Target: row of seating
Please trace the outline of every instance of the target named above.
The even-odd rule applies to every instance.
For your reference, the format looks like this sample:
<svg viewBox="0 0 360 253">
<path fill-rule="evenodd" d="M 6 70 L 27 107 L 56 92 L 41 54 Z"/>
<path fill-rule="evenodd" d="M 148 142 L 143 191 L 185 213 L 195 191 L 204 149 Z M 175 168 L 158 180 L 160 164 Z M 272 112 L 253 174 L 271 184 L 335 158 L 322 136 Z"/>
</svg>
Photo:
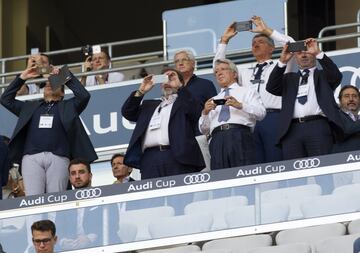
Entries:
<svg viewBox="0 0 360 253">
<path fill-rule="evenodd" d="M 125 221 L 136 226 L 137 230 L 136 241 L 142 240 L 205 232 L 231 228 L 235 228 L 288 221 L 296 219 L 319 217 L 331 215 L 350 213 L 360 211 L 360 201 L 353 201 L 360 198 L 360 184 L 355 184 L 343 186 L 338 188 L 330 195 L 321 195 L 321 189 L 319 185 L 309 185 L 293 187 L 264 191 L 261 195 L 261 203 L 260 208 L 253 205 L 248 205 L 248 199 L 244 196 L 233 196 L 215 199 L 204 200 L 192 202 L 185 206 L 183 215 L 176 216 L 173 207 L 165 206 L 127 211 L 120 213 L 121 220 Z"/>
<path fill-rule="evenodd" d="M 191 253 L 195 252 L 208 253 L 292 253 L 353 253 L 353 242 L 360 237 L 360 219 L 349 223 L 347 226 L 341 223 L 328 224 L 310 227 L 292 229 L 280 231 L 274 237 L 274 241 L 272 236 L 268 234 L 263 234 L 220 239 L 210 241 L 203 244 L 201 248 L 197 245 L 190 245 L 175 247 L 152 250 L 141 251 L 141 253 Z"/>
</svg>

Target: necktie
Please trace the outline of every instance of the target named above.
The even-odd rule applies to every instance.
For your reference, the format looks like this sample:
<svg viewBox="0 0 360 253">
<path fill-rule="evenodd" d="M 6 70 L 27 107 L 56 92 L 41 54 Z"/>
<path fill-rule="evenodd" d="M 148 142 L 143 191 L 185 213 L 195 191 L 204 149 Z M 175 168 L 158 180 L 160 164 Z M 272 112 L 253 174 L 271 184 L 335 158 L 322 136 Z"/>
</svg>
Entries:
<svg viewBox="0 0 360 253">
<path fill-rule="evenodd" d="M 261 64 L 256 64 L 257 71 L 254 76 L 255 81 L 256 80 L 260 80 L 261 79 L 261 75 L 263 71 L 263 68 L 269 63 L 265 62 Z"/>
<path fill-rule="evenodd" d="M 225 105 L 222 105 L 221 108 L 221 110 L 219 114 L 218 121 L 219 122 L 225 121 L 225 122 L 229 120 L 230 118 L 230 110 L 229 106 Z M 231 88 L 226 88 L 225 90 L 224 88 L 225 94 L 224 96 L 229 96 L 229 89 Z"/>
<path fill-rule="evenodd" d="M 308 83 L 309 71 L 310 73 L 309 69 L 304 69 L 302 75 L 300 71 L 301 79 L 300 85 L 304 85 Z M 298 102 L 303 105 L 307 102 L 307 95 L 303 95 L 305 96 L 298 97 Z"/>
</svg>

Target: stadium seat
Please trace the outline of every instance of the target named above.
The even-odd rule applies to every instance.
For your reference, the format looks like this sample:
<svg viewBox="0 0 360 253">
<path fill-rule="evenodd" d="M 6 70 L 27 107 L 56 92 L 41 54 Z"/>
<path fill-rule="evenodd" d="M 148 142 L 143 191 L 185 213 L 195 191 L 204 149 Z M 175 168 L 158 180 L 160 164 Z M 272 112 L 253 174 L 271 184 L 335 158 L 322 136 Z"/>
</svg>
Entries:
<svg viewBox="0 0 360 253">
<path fill-rule="evenodd" d="M 265 191 L 261 193 L 261 203 L 287 203 L 290 207 L 290 212 L 288 218 L 290 220 L 298 219 L 302 218 L 302 213 L 300 210 L 300 202 L 308 198 L 321 195 L 321 187 L 316 184 L 305 185 L 301 186 L 291 187 L 276 189 Z"/>
<path fill-rule="evenodd" d="M 314 197 L 303 201 L 300 205 L 300 208 L 303 214 L 304 218 L 322 217 L 323 216 L 341 214 L 355 212 L 360 210 L 360 201 L 353 201 L 356 199 L 360 199 L 360 192 L 356 194 L 333 194 Z"/>
<path fill-rule="evenodd" d="M 150 239 L 151 237 L 148 230 L 148 226 L 151 221 L 160 217 L 169 217 L 174 216 L 175 211 L 172 207 L 166 206 L 160 206 L 162 207 L 157 207 L 135 210 L 122 212 L 120 218 L 122 221 L 126 221 L 128 223 L 134 224 L 137 228 L 137 234 L 135 240 L 143 240 Z"/>
<path fill-rule="evenodd" d="M 225 229 L 227 226 L 225 222 L 224 217 L 225 212 L 234 208 L 247 205 L 248 202 L 246 197 L 242 196 L 231 196 L 233 197 L 228 197 L 216 199 L 206 200 L 191 203 L 186 206 L 184 212 L 186 214 L 203 214 L 207 213 L 212 215 L 214 220 L 213 221 L 212 230 Z"/>
<path fill-rule="evenodd" d="M 252 204 L 251 206 L 245 206 L 236 208 L 225 213 L 225 220 L 227 224 L 228 228 L 236 228 L 240 227 L 257 225 L 255 217 L 256 217 L 256 212 L 255 208 Z M 259 211 L 260 219 L 258 220 L 258 224 L 266 224 L 287 221 L 289 213 L 289 206 L 285 203 L 286 204 L 276 203 L 268 203 L 261 205 L 260 212 Z"/>
<path fill-rule="evenodd" d="M 353 253 L 353 245 L 355 240 L 360 237 L 360 234 L 354 234 L 352 235 L 348 235 L 335 237 L 320 241 L 316 243 L 315 247 L 316 253 Z"/>
<path fill-rule="evenodd" d="M 161 249 L 149 250 L 141 251 L 141 253 L 189 253 L 200 252 L 201 250 L 199 246 L 195 245 L 185 245 L 185 246 L 167 247 L 165 247 Z"/>
<path fill-rule="evenodd" d="M 137 226 L 133 224 L 129 223 L 121 222 L 119 226 L 119 230 L 117 233 L 122 243 L 132 242 L 135 240 L 137 233 Z"/>
<path fill-rule="evenodd" d="M 236 237 L 231 238 L 219 239 L 207 242 L 203 245 L 202 250 L 205 251 L 219 249 L 227 249 L 231 251 L 233 253 L 245 253 L 249 250 L 254 248 L 261 247 L 271 246 L 272 244 L 272 239 L 270 235 L 266 234 L 262 234 L 258 235 L 255 235 Z"/>
<path fill-rule="evenodd" d="M 305 243 L 297 243 L 295 244 L 282 245 L 278 246 L 262 247 L 249 250 L 245 253 L 311 253 L 311 246 Z"/>
<path fill-rule="evenodd" d="M 210 231 L 212 225 L 213 219 L 212 215 L 206 213 L 202 214 L 198 213 L 199 214 L 194 214 L 184 215 L 169 217 L 159 218 L 149 224 L 149 233 L 153 239 L 158 238 L 169 237 L 183 235 L 187 235 L 197 233 L 206 232 Z"/>
<path fill-rule="evenodd" d="M 359 220 L 355 220 L 350 222 L 348 225 L 348 232 L 349 234 L 353 234 L 360 233 L 360 218 Z"/>
<path fill-rule="evenodd" d="M 346 231 L 346 226 L 338 222 L 333 224 L 329 224 L 309 227 L 299 228 L 280 231 L 276 236 L 275 240 L 277 245 L 281 245 L 297 243 L 308 243 L 313 247 L 318 241 L 333 237 L 345 235 Z"/>
<path fill-rule="evenodd" d="M 347 194 L 352 195 L 350 194 L 358 195 L 360 191 L 360 183 L 356 183 L 358 184 L 350 184 L 341 186 L 334 189 L 333 194 Z"/>
</svg>

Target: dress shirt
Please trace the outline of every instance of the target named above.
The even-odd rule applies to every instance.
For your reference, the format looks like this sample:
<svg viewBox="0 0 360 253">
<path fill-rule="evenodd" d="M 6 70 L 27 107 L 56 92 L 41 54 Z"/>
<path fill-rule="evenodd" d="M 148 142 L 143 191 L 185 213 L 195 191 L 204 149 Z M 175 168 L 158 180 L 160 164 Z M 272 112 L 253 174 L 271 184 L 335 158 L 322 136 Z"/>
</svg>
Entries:
<svg viewBox="0 0 360 253">
<path fill-rule="evenodd" d="M 144 137 L 142 148 L 144 150 L 147 148 L 162 145 L 170 145 L 169 139 L 168 130 L 169 121 L 172 107 L 177 97 L 177 94 L 173 94 L 168 97 L 168 99 L 163 98 L 162 101 L 156 109 L 155 109 Z M 160 117 L 160 127 L 154 129 L 150 129 L 151 123 L 158 117 Z"/>
<path fill-rule="evenodd" d="M 117 184 L 130 182 L 130 176 L 128 176 L 124 178 L 123 177 L 122 181 L 116 180 L 112 183 L 114 184 Z"/>
<path fill-rule="evenodd" d="M 314 67 L 309 69 L 309 73 L 308 82 L 309 88 L 307 98 L 307 102 L 304 104 L 299 103 L 298 99 L 295 100 L 293 116 L 293 118 L 299 118 L 314 115 L 321 115 L 325 116 L 320 107 L 317 100 L 314 81 L 314 72 L 316 68 L 316 66 Z M 317 59 L 321 59 L 324 57 L 324 53 L 322 52 L 316 56 Z M 278 66 L 280 67 L 284 67 L 287 65 L 278 61 Z M 301 79 L 300 77 L 299 81 L 299 85 L 300 85 Z M 299 71 L 303 72 L 303 69 Z"/>
<path fill-rule="evenodd" d="M 250 68 L 238 68 L 239 74 L 239 84 L 243 86 L 247 86 L 252 88 L 257 91 L 258 89 L 258 85 L 260 85 L 259 89 L 259 93 L 265 107 L 271 109 L 281 109 L 281 97 L 273 95 L 266 90 L 266 85 L 268 81 L 270 75 L 275 65 L 271 59 L 269 59 L 265 62 L 269 63 L 263 68 L 263 71 L 261 77 L 261 84 L 251 82 L 252 81 L 257 70 L 256 65 L 258 63 L 265 63 L 263 62 L 256 62 L 251 64 Z M 276 42 L 281 45 L 285 45 L 288 41 L 293 42 L 294 40 L 290 37 L 280 33 L 274 30 L 270 37 Z M 214 59 L 214 64 L 217 59 L 224 59 L 227 45 L 225 44 L 219 44 Z M 288 65 L 286 72 L 292 71 L 294 63 Z"/>
<path fill-rule="evenodd" d="M 221 106 L 216 106 L 215 109 L 210 111 L 208 115 L 202 115 L 199 120 L 199 125 L 200 131 L 204 134 L 208 134 L 212 132 L 214 128 L 215 128 L 226 123 L 239 124 L 253 128 L 257 120 L 261 120 L 265 117 L 266 113 L 265 108 L 257 91 L 253 89 L 246 87 L 240 86 L 236 83 L 234 83 L 228 87 L 231 89 L 229 91 L 230 95 L 237 99 L 238 102 L 242 103 L 242 109 L 238 109 L 231 106 L 229 106 L 230 110 L 230 119 L 227 121 L 218 122 L 219 114 L 221 110 Z M 217 96 L 213 97 L 213 99 L 220 99 L 224 98 L 224 89 L 222 88 L 220 92 Z"/>
<path fill-rule="evenodd" d="M 105 84 L 112 83 L 120 82 L 124 80 L 124 74 L 123 74 L 119 72 L 111 72 L 107 74 L 109 75 L 108 76 L 106 81 L 105 79 Z M 95 75 L 90 75 L 92 76 L 87 76 L 86 81 L 86 86 L 90 86 L 99 85 L 96 78 L 95 79 Z"/>
</svg>

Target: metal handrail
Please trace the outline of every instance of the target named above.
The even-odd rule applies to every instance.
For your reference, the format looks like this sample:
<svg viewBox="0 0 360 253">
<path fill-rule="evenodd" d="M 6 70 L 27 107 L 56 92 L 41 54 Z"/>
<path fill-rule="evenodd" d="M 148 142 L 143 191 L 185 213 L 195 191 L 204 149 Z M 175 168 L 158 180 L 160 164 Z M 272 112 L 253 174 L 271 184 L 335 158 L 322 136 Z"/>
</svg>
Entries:
<svg viewBox="0 0 360 253">
<path fill-rule="evenodd" d="M 358 32 L 360 32 L 360 9 L 358 12 L 358 22 L 354 23 L 343 24 L 339 25 L 328 26 L 321 29 L 318 35 L 319 38 L 323 38 L 323 34 L 328 31 L 352 27 L 356 27 L 358 28 Z M 320 42 L 319 45 L 320 50 L 322 50 L 322 45 Z M 359 45 L 359 38 L 358 40 L 358 47 Z M 326 42 L 324 41 L 323 41 L 321 42 Z"/>
</svg>

